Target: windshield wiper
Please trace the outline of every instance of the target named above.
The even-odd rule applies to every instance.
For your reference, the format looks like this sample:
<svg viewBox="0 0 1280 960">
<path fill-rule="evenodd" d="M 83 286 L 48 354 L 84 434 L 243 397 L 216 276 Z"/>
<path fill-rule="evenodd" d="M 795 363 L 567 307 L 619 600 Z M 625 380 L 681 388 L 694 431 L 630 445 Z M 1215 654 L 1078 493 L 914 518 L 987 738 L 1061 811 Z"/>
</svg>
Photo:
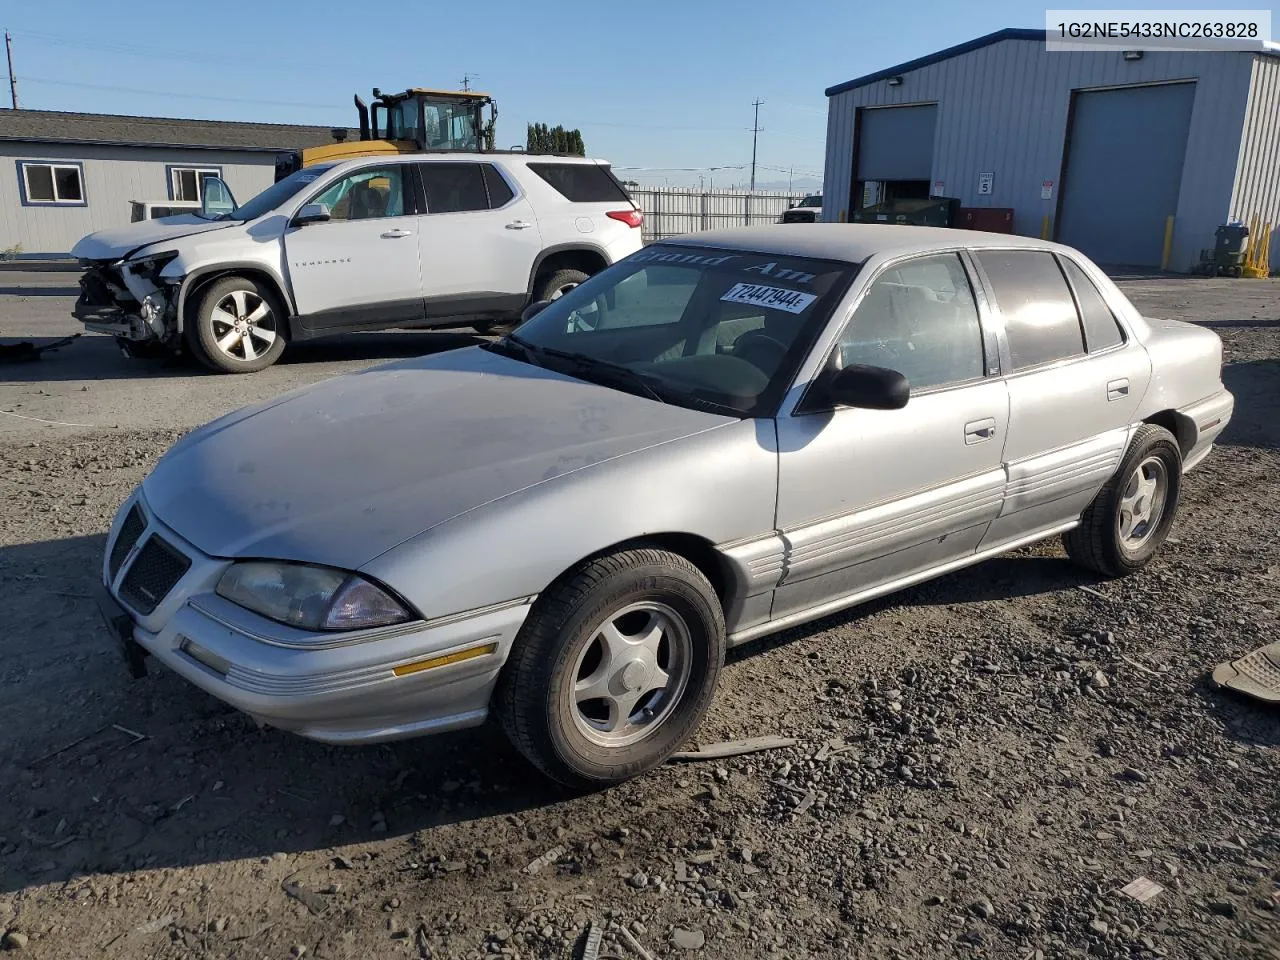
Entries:
<svg viewBox="0 0 1280 960">
<path fill-rule="evenodd" d="M 543 355 L 571 363 L 578 372 L 595 372 L 619 385 L 627 384 L 649 398 L 661 402 L 667 402 L 667 398 L 653 385 L 653 379 L 624 365 L 600 359 L 586 354 L 543 347 L 536 347 Z"/>
</svg>

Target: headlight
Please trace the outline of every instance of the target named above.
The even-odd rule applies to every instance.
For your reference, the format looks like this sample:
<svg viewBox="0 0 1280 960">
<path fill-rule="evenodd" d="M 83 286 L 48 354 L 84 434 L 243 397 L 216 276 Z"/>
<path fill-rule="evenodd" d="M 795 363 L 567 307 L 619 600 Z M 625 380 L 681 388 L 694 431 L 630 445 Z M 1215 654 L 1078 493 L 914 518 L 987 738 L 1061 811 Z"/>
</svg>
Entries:
<svg viewBox="0 0 1280 960">
<path fill-rule="evenodd" d="M 178 251 L 166 251 L 158 253 L 147 255 L 140 258 L 128 261 L 125 265 L 132 274 L 145 277 L 157 274 L 168 263 L 178 256 Z"/>
<path fill-rule="evenodd" d="M 270 619 L 303 630 L 345 631 L 397 624 L 412 619 L 408 609 L 385 590 L 357 574 L 332 568 L 266 561 L 247 561 L 232 565 L 221 577 L 215 592 L 226 599 Z"/>
</svg>

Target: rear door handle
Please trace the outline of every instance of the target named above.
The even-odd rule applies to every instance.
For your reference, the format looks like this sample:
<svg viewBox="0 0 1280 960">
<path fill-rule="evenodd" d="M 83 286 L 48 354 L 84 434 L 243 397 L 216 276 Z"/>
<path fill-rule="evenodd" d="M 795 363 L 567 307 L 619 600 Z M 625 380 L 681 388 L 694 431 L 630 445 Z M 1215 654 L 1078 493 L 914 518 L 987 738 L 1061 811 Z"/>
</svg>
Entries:
<svg viewBox="0 0 1280 960">
<path fill-rule="evenodd" d="M 996 422 L 994 418 L 986 418 L 986 419 L 970 422 L 965 425 L 965 444 L 973 444 L 983 442 L 992 438 L 996 435 Z"/>
<path fill-rule="evenodd" d="M 534 225 L 527 221 L 521 220 L 514 220 L 505 225 L 506 229 L 517 230 L 524 230 Z"/>
<path fill-rule="evenodd" d="M 1127 396 L 1129 392 L 1129 382 L 1127 378 L 1122 378 L 1111 381 L 1107 384 L 1107 397 L 1108 401 L 1116 401 Z"/>
<path fill-rule="evenodd" d="M 390 239 L 407 237 L 412 235 L 412 231 L 396 228 L 382 233 L 380 237 Z"/>
</svg>

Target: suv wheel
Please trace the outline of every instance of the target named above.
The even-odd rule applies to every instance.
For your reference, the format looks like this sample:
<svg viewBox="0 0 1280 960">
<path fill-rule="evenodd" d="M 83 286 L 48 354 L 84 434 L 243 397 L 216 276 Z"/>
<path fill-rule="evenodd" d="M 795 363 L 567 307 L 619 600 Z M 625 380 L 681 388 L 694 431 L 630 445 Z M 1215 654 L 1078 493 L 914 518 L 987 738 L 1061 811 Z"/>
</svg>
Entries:
<svg viewBox="0 0 1280 960">
<path fill-rule="evenodd" d="M 284 350 L 283 334 L 285 314 L 273 292 L 264 285 L 245 277 L 231 276 L 212 283 L 203 292 L 186 332 L 191 349 L 208 367 L 219 372 L 246 373 L 263 369 L 276 361 Z"/>
<path fill-rule="evenodd" d="M 725 628 L 718 598 L 703 574 L 685 558 L 662 550 L 640 547 L 591 560 L 542 594 L 521 631 L 495 692 L 495 709 L 507 734 L 519 751 L 549 778 L 576 789 L 593 789 L 619 783 L 661 764 L 687 739 L 708 710 L 725 656 Z"/>
<path fill-rule="evenodd" d="M 574 269 L 560 269 L 540 277 L 535 287 L 532 302 L 547 301 L 555 300 L 567 293 L 588 279 L 588 274 L 580 270 Z"/>
</svg>

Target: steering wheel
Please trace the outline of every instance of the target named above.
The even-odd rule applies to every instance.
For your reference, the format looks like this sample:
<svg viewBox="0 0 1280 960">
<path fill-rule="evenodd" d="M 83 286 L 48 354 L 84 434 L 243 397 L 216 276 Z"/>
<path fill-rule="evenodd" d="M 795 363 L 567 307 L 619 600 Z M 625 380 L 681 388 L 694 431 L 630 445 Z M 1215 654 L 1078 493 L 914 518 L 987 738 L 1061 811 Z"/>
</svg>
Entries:
<svg viewBox="0 0 1280 960">
<path fill-rule="evenodd" d="M 784 358 L 789 349 L 787 345 L 770 335 L 760 330 L 751 330 L 739 337 L 729 353 L 748 362 L 766 374 L 771 373 Z M 763 363 L 754 358 L 762 359 Z"/>
</svg>

